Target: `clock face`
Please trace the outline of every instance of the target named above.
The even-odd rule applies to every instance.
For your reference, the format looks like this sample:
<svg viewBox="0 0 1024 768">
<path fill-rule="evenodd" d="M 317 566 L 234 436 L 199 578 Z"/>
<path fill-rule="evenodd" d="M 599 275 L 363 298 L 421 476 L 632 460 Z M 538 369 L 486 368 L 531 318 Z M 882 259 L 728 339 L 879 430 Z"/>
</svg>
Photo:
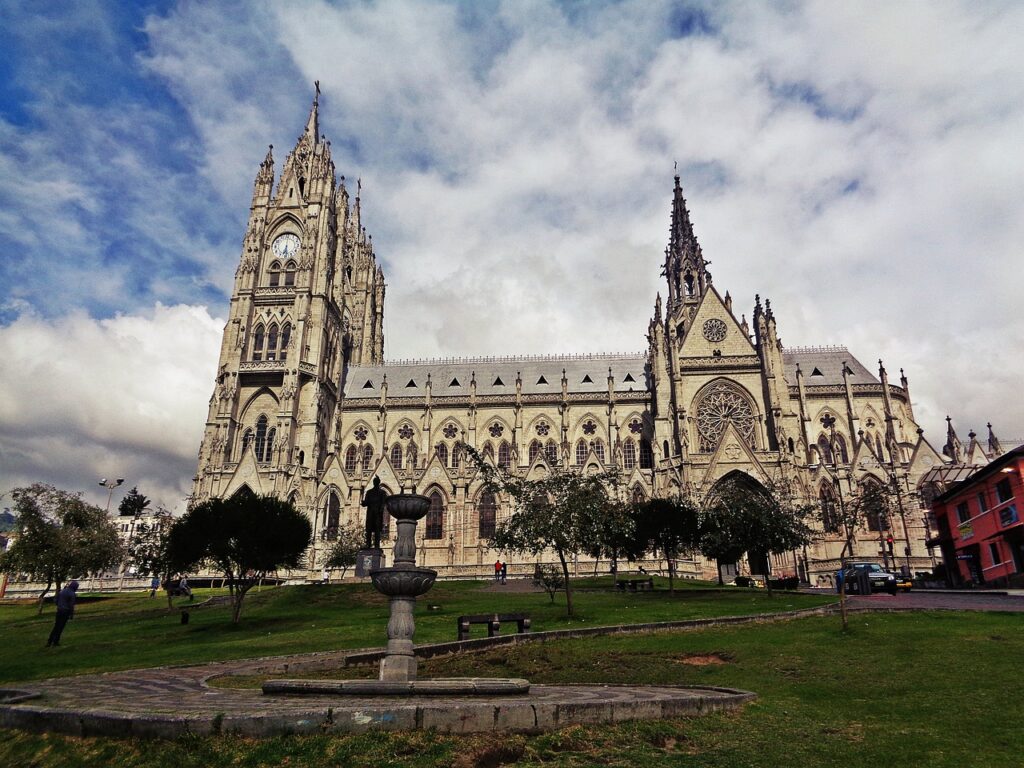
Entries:
<svg viewBox="0 0 1024 768">
<path fill-rule="evenodd" d="M 300 243 L 299 239 L 295 234 L 287 233 L 276 238 L 273 243 L 272 248 L 274 255 L 280 258 L 287 258 L 293 256 L 297 253 Z"/>
<path fill-rule="evenodd" d="M 703 325 L 703 335 L 708 341 L 715 342 L 721 341 L 725 338 L 727 330 L 725 322 L 717 318 L 707 319 Z"/>
</svg>

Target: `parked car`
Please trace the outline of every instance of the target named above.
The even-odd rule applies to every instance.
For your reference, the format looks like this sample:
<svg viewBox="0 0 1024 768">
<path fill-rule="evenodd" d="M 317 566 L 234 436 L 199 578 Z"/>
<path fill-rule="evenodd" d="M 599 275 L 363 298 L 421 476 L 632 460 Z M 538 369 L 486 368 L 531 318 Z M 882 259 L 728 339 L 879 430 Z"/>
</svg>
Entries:
<svg viewBox="0 0 1024 768">
<path fill-rule="evenodd" d="M 841 573 L 842 581 L 837 588 L 837 592 L 841 587 L 841 583 L 845 581 L 847 594 L 859 594 L 860 588 L 858 573 L 866 573 L 868 577 L 870 586 L 870 592 L 886 591 L 890 594 L 895 594 L 898 588 L 897 583 L 898 577 L 894 574 L 883 570 L 879 564 L 867 562 L 849 563 Z"/>
<path fill-rule="evenodd" d="M 900 575 L 896 575 L 896 590 L 908 592 L 912 590 L 913 584 L 911 577 Z"/>
</svg>

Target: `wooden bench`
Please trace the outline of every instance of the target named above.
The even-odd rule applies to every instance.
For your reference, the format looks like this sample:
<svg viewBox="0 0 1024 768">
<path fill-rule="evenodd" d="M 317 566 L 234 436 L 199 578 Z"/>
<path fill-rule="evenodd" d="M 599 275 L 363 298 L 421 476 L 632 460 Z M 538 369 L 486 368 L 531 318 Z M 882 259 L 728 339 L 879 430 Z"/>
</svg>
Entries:
<svg viewBox="0 0 1024 768">
<path fill-rule="evenodd" d="M 470 625 L 475 624 L 486 624 L 488 629 L 488 637 L 492 637 L 498 634 L 502 622 L 517 622 L 517 633 L 526 633 L 530 631 L 531 621 L 527 614 L 517 613 L 510 614 L 484 614 L 459 616 L 457 620 L 458 641 L 469 639 Z"/>
<path fill-rule="evenodd" d="M 616 582 L 616 588 L 622 591 L 629 591 L 633 592 L 642 591 L 654 591 L 653 576 L 641 579 L 621 579 Z"/>
</svg>

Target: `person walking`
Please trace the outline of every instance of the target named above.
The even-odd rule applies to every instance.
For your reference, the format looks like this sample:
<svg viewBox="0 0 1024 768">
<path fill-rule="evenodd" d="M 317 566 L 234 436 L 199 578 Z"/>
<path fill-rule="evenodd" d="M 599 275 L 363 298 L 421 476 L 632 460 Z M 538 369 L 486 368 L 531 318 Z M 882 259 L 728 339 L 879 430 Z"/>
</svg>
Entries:
<svg viewBox="0 0 1024 768">
<path fill-rule="evenodd" d="M 150 598 L 154 598 L 158 589 L 160 586 L 160 579 L 158 576 L 154 575 L 151 580 L 151 585 Z"/>
<path fill-rule="evenodd" d="M 194 595 L 189 585 L 188 584 L 187 575 L 183 574 L 179 583 L 179 589 L 183 595 L 187 595 L 190 601 L 194 601 Z"/>
<path fill-rule="evenodd" d="M 56 600 L 57 611 L 54 626 L 49 636 L 47 647 L 58 646 L 63 631 L 66 624 L 73 616 L 76 598 L 76 592 L 79 585 L 76 580 L 71 580 L 58 594 Z"/>
<path fill-rule="evenodd" d="M 502 560 L 501 565 L 500 576 L 501 584 L 506 584 L 507 574 L 507 563 Z"/>
<path fill-rule="evenodd" d="M 500 582 L 501 576 L 501 572 L 502 564 L 499 558 L 494 565 L 494 574 L 496 582 Z"/>
</svg>

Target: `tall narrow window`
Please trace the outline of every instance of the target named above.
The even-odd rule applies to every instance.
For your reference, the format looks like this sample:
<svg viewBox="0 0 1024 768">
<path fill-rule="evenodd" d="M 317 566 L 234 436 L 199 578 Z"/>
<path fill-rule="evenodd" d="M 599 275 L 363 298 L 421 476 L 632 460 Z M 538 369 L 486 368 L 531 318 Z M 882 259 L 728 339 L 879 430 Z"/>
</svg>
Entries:
<svg viewBox="0 0 1024 768">
<path fill-rule="evenodd" d="M 291 287 L 295 285 L 296 264 L 294 261 L 290 261 L 285 265 L 284 284 L 287 287 Z"/>
<path fill-rule="evenodd" d="M 623 446 L 623 463 L 624 469 L 629 470 L 633 469 L 636 465 L 637 456 L 636 451 L 636 446 L 632 439 L 627 439 Z"/>
<path fill-rule="evenodd" d="M 448 466 L 449 453 L 447 445 L 443 443 L 438 443 L 436 447 L 436 454 L 439 462 L 444 466 Z"/>
<path fill-rule="evenodd" d="M 275 261 L 271 263 L 269 270 L 269 281 L 268 279 L 269 286 L 274 287 L 278 286 L 280 281 L 280 271 L 281 267 L 279 262 Z"/>
<path fill-rule="evenodd" d="M 480 497 L 477 505 L 478 511 L 478 534 L 480 539 L 488 539 L 493 537 L 495 531 L 496 511 L 496 502 L 494 494 L 490 492 L 483 492 Z"/>
<path fill-rule="evenodd" d="M 559 451 L 557 443 L 552 439 L 547 442 L 545 446 L 545 452 L 548 462 L 553 465 L 557 465 L 559 460 Z"/>
<path fill-rule="evenodd" d="M 817 441 L 818 449 L 821 461 L 824 464 L 834 464 L 833 455 L 829 439 L 825 435 L 821 435 Z"/>
<path fill-rule="evenodd" d="M 415 444 L 410 443 L 407 450 L 408 467 L 412 470 L 417 466 L 418 452 Z"/>
<path fill-rule="evenodd" d="M 600 463 L 605 464 L 605 445 L 601 439 L 596 439 L 591 445 Z"/>
<path fill-rule="evenodd" d="M 582 438 L 577 441 L 575 452 L 575 461 L 576 465 L 583 465 L 586 459 L 588 451 L 588 447 L 586 441 Z"/>
<path fill-rule="evenodd" d="M 265 334 L 264 326 L 260 323 L 256 328 L 253 335 L 252 360 L 255 361 L 259 361 L 263 359 L 263 353 Z"/>
<path fill-rule="evenodd" d="M 263 462 L 271 462 L 276 434 L 275 427 L 268 430 L 266 441 Z"/>
<path fill-rule="evenodd" d="M 459 468 L 461 461 L 462 449 L 457 443 L 453 448 L 451 454 L 451 467 L 455 469 Z"/>
<path fill-rule="evenodd" d="M 838 451 L 840 461 L 845 464 L 849 464 L 849 457 L 846 442 L 842 435 L 838 434 L 836 436 L 836 444 Z"/>
<path fill-rule="evenodd" d="M 268 421 L 266 415 L 261 415 L 256 422 L 254 449 L 256 459 L 259 463 L 264 461 L 264 453 L 266 449 Z"/>
<path fill-rule="evenodd" d="M 484 446 L 482 453 L 482 457 L 485 459 L 490 459 L 493 463 L 494 453 L 493 446 L 489 443 Z"/>
<path fill-rule="evenodd" d="M 276 359 L 278 339 L 278 326 L 276 323 L 272 323 L 269 328 L 267 337 L 266 360 L 271 361 Z"/>
<path fill-rule="evenodd" d="M 391 463 L 395 469 L 402 469 L 402 462 L 403 454 L 401 444 L 396 442 L 391 447 L 390 455 Z"/>
<path fill-rule="evenodd" d="M 653 468 L 653 453 L 651 445 L 649 441 L 641 438 L 639 446 L 639 463 L 641 469 L 649 469 Z"/>
<path fill-rule="evenodd" d="M 498 455 L 498 466 L 504 468 L 508 468 L 511 462 L 511 447 L 507 441 L 502 441 L 499 446 Z"/>
<path fill-rule="evenodd" d="M 537 440 L 533 440 L 529 447 L 529 463 L 532 465 L 542 451 L 542 444 Z"/>
<path fill-rule="evenodd" d="M 823 483 L 820 489 L 819 496 L 823 526 L 826 531 L 831 532 L 835 532 L 839 530 L 839 516 L 837 510 L 835 497 L 830 486 Z"/>
<path fill-rule="evenodd" d="M 443 537 L 444 504 L 440 493 L 436 491 L 430 495 L 430 506 L 426 517 L 425 536 L 426 539 L 436 540 L 444 538 Z"/>
<path fill-rule="evenodd" d="M 333 541 L 337 539 L 340 519 L 340 501 L 338 496 L 335 492 L 331 491 L 328 495 L 324 508 L 324 522 L 323 539 Z"/>
<path fill-rule="evenodd" d="M 252 443 L 254 435 L 253 430 L 250 428 L 245 430 L 243 434 L 241 450 L 243 455 L 248 446 Z"/>
<path fill-rule="evenodd" d="M 365 445 L 362 450 L 363 454 L 363 467 L 367 472 L 372 467 L 373 459 L 373 448 L 369 445 Z"/>
<path fill-rule="evenodd" d="M 357 449 L 355 445 L 350 445 L 345 454 L 345 470 L 350 473 L 355 471 L 357 464 Z"/>
<path fill-rule="evenodd" d="M 278 357 L 279 360 L 284 361 L 287 359 L 287 352 L 290 341 L 291 333 L 291 324 L 287 322 L 282 326 L 280 345 L 280 349 Z"/>
</svg>

